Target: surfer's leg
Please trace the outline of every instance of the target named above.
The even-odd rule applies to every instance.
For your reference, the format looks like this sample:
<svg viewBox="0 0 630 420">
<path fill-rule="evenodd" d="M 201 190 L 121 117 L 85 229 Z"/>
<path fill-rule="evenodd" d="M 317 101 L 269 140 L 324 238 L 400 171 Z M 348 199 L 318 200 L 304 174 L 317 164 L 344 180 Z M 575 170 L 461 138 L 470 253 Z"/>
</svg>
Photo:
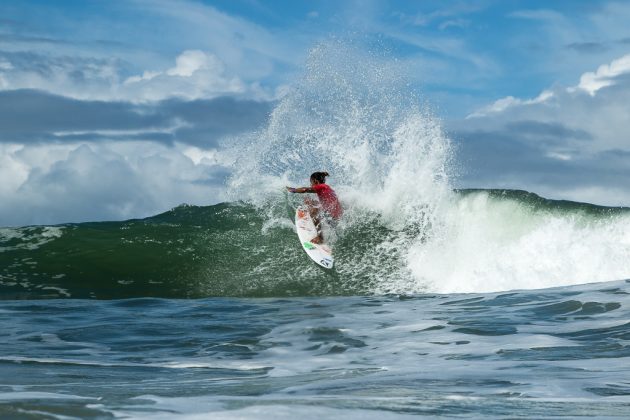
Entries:
<svg viewBox="0 0 630 420">
<path fill-rule="evenodd" d="M 323 242 L 322 228 L 321 224 L 321 220 L 319 208 L 316 206 L 314 206 L 310 208 L 310 213 L 317 231 L 318 235 L 312 239 L 311 240 L 310 242 L 317 244 L 319 244 Z"/>
<path fill-rule="evenodd" d="M 311 241 L 312 243 L 321 244 L 324 242 L 324 238 L 326 237 L 328 241 L 335 238 L 334 229 L 337 224 L 338 220 L 331 217 L 329 213 L 322 209 L 318 209 L 317 218 L 314 218 L 314 223 L 318 232 L 318 236 Z M 324 231 L 326 233 L 324 236 Z"/>
<path fill-rule="evenodd" d="M 311 239 L 311 243 L 319 244 L 323 242 L 322 228 L 321 223 L 321 218 L 319 213 L 319 209 L 315 208 L 312 210 L 314 210 L 311 214 L 315 226 L 318 233 L 318 234 L 315 238 Z"/>
<path fill-rule="evenodd" d="M 319 235 L 311 239 L 310 242 L 314 244 L 321 244 L 323 242 L 323 238 L 321 233 L 320 231 Z"/>
<path fill-rule="evenodd" d="M 309 198 L 305 198 L 304 202 L 307 206 L 312 219 L 316 228 L 318 235 L 309 241 L 315 244 L 319 244 L 323 242 L 323 238 L 321 226 L 321 218 L 320 213 L 319 202 Z"/>
</svg>

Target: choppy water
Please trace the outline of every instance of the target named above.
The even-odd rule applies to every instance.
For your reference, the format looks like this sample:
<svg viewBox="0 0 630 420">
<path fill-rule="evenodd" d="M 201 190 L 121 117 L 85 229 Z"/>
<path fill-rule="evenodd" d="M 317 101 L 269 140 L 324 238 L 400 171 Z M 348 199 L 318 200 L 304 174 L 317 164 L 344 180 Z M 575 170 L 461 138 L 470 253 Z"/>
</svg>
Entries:
<svg viewBox="0 0 630 420">
<path fill-rule="evenodd" d="M 0 394 L 0 415 L 4 417 L 99 418 L 171 418 L 177 415 L 192 418 L 316 418 L 327 415 L 342 418 L 384 418 L 407 415 L 467 417 L 626 417 L 630 411 L 630 282 L 623 281 L 552 289 L 503 293 L 454 295 L 320 297 L 283 299 L 239 298 L 213 298 L 190 300 L 144 298 L 107 301 L 81 300 L 1 301 Z"/>
</svg>

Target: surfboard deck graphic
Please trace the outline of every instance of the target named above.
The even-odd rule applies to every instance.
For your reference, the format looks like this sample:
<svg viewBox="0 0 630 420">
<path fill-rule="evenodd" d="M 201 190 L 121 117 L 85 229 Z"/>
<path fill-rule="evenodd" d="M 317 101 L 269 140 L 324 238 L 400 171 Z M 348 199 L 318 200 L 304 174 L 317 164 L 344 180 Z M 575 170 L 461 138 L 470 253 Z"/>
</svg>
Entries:
<svg viewBox="0 0 630 420">
<path fill-rule="evenodd" d="M 315 244 L 309 241 L 317 236 L 317 230 L 308 209 L 304 206 L 300 206 L 296 209 L 295 218 L 295 223 L 298 237 L 303 248 L 307 254 L 315 263 L 324 268 L 331 269 L 334 264 L 334 260 L 331 247 L 325 243 L 321 244 Z"/>
</svg>

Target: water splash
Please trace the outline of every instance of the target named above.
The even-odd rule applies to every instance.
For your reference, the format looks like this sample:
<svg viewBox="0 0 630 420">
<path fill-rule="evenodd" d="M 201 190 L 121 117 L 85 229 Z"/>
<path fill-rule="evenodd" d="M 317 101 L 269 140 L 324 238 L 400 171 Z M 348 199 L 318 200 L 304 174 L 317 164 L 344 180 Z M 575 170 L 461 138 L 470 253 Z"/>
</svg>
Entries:
<svg viewBox="0 0 630 420">
<path fill-rule="evenodd" d="M 316 46 L 310 53 L 304 73 L 276 107 L 266 128 L 243 140 L 245 153 L 236 158 L 238 170 L 229 183 L 234 197 L 254 204 L 267 213 L 267 229 L 288 227 L 282 192 L 285 185 L 305 185 L 312 171 L 325 170 L 331 174 L 329 182 L 337 191 L 347 209 L 338 235 L 337 272 L 347 290 L 368 290 L 372 293 L 471 292 L 537 288 L 621 279 L 630 276 L 630 264 L 626 257 L 630 251 L 630 220 L 624 211 L 611 216 L 592 214 L 572 204 L 569 211 L 555 211 L 549 202 L 538 208 L 528 205 L 531 196 L 497 197 L 488 192 L 459 195 L 452 192 L 453 147 L 436 118 L 417 92 L 410 88 L 404 68 L 380 51 L 375 52 L 351 42 L 332 40 Z"/>
<path fill-rule="evenodd" d="M 441 217 L 446 228 L 443 235 L 411 250 L 408 262 L 415 277 L 428 285 L 429 290 L 442 293 L 461 292 L 488 292 L 521 289 L 534 289 L 626 279 L 630 276 L 630 215 L 629 209 L 600 207 L 586 204 L 545 200 L 531 193 L 508 191 L 473 191 L 458 197 Z"/>
<path fill-rule="evenodd" d="M 311 172 L 322 170 L 330 172 L 329 182 L 336 190 L 347 210 L 341 229 L 344 235 L 352 237 L 355 230 L 365 231 L 365 226 L 372 224 L 388 231 L 385 241 L 380 231 L 378 244 L 369 238 L 356 238 L 357 246 L 374 248 L 369 259 L 350 258 L 336 268 L 348 283 L 358 281 L 371 284 L 375 290 L 386 290 L 392 282 L 409 277 L 405 256 L 415 243 L 426 240 L 427 232 L 437 233 L 441 208 L 452 194 L 449 179 L 451 144 L 442 131 L 438 121 L 416 91 L 410 89 L 403 67 L 381 53 L 360 48 L 354 43 L 333 40 L 319 44 L 310 52 L 304 73 L 275 108 L 266 129 L 240 140 L 243 153 L 236 158 L 237 171 L 230 181 L 230 189 L 235 199 L 243 199 L 267 210 L 269 219 L 278 221 L 286 217 L 282 192 L 284 185 L 306 185 Z"/>
</svg>

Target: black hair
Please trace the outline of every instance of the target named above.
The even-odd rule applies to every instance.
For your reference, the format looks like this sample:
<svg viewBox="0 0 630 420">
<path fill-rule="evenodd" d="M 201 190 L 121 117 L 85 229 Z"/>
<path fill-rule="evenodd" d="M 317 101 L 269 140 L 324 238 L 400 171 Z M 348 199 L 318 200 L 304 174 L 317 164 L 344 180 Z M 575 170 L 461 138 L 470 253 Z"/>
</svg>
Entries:
<svg viewBox="0 0 630 420">
<path fill-rule="evenodd" d="M 329 174 L 328 172 L 315 172 L 311 174 L 310 179 L 315 180 L 321 183 L 325 183 L 326 177 L 330 175 Z"/>
</svg>

